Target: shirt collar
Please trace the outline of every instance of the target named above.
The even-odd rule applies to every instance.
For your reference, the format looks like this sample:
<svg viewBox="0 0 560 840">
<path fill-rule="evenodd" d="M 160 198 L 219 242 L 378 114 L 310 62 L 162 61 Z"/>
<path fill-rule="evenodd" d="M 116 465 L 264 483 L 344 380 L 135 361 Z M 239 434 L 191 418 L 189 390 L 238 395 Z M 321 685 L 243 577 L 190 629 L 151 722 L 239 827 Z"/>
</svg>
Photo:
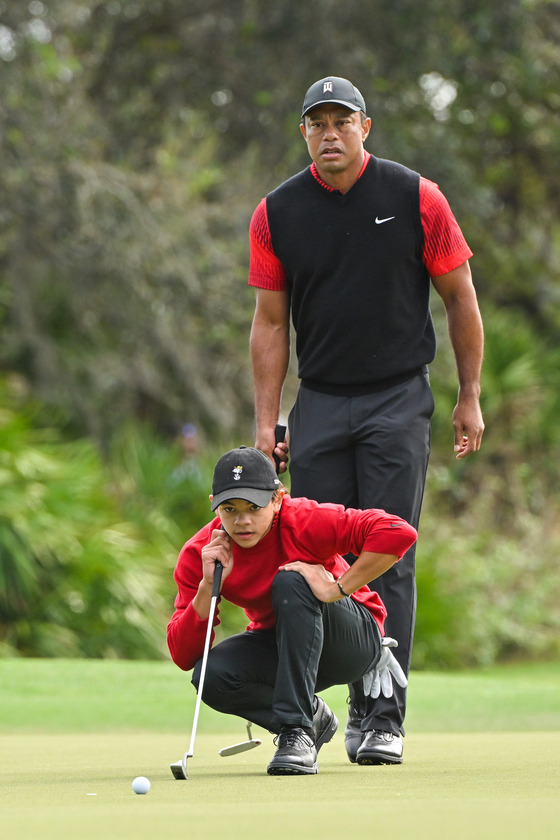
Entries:
<svg viewBox="0 0 560 840">
<path fill-rule="evenodd" d="M 330 192 L 340 193 L 340 190 L 332 187 L 324 182 L 319 176 L 315 162 L 313 162 L 310 167 L 311 174 L 318 183 L 324 188 Z M 371 156 L 370 153 L 364 150 L 364 161 L 361 169 L 358 176 L 358 180 L 361 177 L 368 163 Z"/>
</svg>

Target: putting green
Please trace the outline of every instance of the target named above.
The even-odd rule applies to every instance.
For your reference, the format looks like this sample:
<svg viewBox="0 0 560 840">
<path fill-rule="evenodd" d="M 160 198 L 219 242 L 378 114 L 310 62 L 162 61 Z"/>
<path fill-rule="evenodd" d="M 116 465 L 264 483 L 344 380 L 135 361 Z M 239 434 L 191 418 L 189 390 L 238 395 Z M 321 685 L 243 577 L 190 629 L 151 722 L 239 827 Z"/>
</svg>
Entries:
<svg viewBox="0 0 560 840">
<path fill-rule="evenodd" d="M 188 781 L 174 781 L 168 766 L 188 748 L 195 696 L 187 677 L 169 663 L 44 660 L 0 660 L 0 834 L 7 840 L 76 838 L 83 840 L 158 840 L 172 836 L 204 840 L 300 840 L 351 840 L 358 832 L 366 838 L 405 837 L 419 840 L 556 840 L 560 833 L 560 666 L 556 663 L 453 674 L 413 673 L 409 694 L 408 731 L 403 766 L 361 768 L 348 762 L 344 749 L 345 687 L 333 688 L 323 695 L 342 721 L 338 734 L 321 750 L 319 775 L 302 777 L 267 777 L 265 768 L 274 750 L 271 735 L 255 726 L 252 733 L 264 743 L 253 750 L 223 759 L 217 750 L 245 738 L 244 723 L 202 707 L 193 758 L 188 761 Z M 153 786 L 146 796 L 135 795 L 130 784 L 137 775 L 147 775 Z"/>
<path fill-rule="evenodd" d="M 188 781 L 174 781 L 167 765 L 180 757 L 177 737 L 159 733 L 3 736 L 1 787 L 2 836 L 14 840 L 35 835 L 45 840 L 70 836 L 86 840 L 111 840 L 115 838 L 162 838 L 172 835 L 204 840 L 221 836 L 229 838 L 343 837 L 356 830 L 371 836 L 406 833 L 418 840 L 441 838 L 509 838 L 557 838 L 560 824 L 560 733 L 430 734 L 409 735 L 406 740 L 405 763 L 396 767 L 357 767 L 346 760 L 341 732 L 320 753 L 320 774 L 307 777 L 267 777 L 265 767 L 274 749 L 270 735 L 254 728 L 264 744 L 254 750 L 228 758 L 218 756 L 219 747 L 240 740 L 240 732 L 197 736 L 194 758 L 188 760 Z M 137 796 L 130 785 L 136 775 L 147 775 L 153 786 L 146 796 Z"/>
</svg>

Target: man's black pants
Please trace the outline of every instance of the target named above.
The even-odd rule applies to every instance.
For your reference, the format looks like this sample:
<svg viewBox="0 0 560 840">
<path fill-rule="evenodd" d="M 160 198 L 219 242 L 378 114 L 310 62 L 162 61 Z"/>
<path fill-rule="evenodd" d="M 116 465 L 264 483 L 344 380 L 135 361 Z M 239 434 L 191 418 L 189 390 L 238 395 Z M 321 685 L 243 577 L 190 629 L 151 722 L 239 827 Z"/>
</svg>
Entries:
<svg viewBox="0 0 560 840">
<path fill-rule="evenodd" d="M 320 502 L 340 503 L 346 507 L 362 509 L 379 508 L 401 517 L 417 528 L 420 516 L 431 441 L 430 420 L 435 406 L 426 370 L 398 385 L 379 392 L 356 397 L 331 396 L 301 387 L 289 418 L 291 494 L 295 497 L 307 497 Z M 397 564 L 369 585 L 381 596 L 388 612 L 384 633 L 398 640 L 395 655 L 405 673 L 409 671 L 416 611 L 415 544 Z M 406 705 L 406 689 L 395 686 L 394 697 L 368 701 L 362 721 L 362 730 L 378 729 L 402 734 Z"/>
<path fill-rule="evenodd" d="M 202 698 L 207 705 L 221 712 L 236 715 L 278 734 L 282 725 L 311 727 L 313 715 L 313 695 L 333 685 L 356 682 L 373 667 L 380 655 L 381 638 L 377 624 L 367 609 L 350 598 L 327 604 L 320 601 L 314 596 L 302 575 L 293 571 L 279 571 L 273 581 L 272 594 L 277 626 L 272 631 L 248 631 L 231 637 L 214 646 L 209 653 Z M 192 682 L 198 690 L 201 665 L 201 659 L 194 668 Z"/>
</svg>

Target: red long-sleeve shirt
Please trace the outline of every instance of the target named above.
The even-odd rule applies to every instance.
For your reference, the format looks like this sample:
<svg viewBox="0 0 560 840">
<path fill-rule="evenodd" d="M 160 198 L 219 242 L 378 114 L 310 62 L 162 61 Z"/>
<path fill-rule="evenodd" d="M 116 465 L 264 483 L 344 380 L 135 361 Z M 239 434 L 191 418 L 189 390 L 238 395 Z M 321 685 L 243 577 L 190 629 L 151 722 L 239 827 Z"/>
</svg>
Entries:
<svg viewBox="0 0 560 840">
<path fill-rule="evenodd" d="M 341 555 L 350 552 L 359 555 L 362 550 L 395 555 L 400 559 L 417 538 L 417 531 L 404 520 L 377 509 L 363 511 L 350 509 L 334 504 L 320 504 L 304 498 L 291 498 L 287 494 L 269 532 L 254 548 L 241 548 L 232 541 L 233 569 L 223 583 L 221 597 L 243 608 L 249 620 L 247 630 L 271 630 L 275 623 L 271 595 L 272 581 L 281 565 L 297 560 L 312 564 L 321 564 L 337 578 L 350 567 Z M 201 549 L 211 541 L 213 530 L 220 527 L 220 519 L 216 518 L 202 529 L 185 544 L 180 553 L 175 571 L 175 579 L 178 589 L 174 613 L 167 627 L 168 646 L 173 660 L 182 670 L 190 670 L 203 654 L 208 620 L 199 618 L 192 604 L 202 576 Z M 369 610 L 383 635 L 386 610 L 378 594 L 365 586 L 350 596 Z M 220 622 L 218 606 L 215 613 L 214 626 Z"/>
</svg>

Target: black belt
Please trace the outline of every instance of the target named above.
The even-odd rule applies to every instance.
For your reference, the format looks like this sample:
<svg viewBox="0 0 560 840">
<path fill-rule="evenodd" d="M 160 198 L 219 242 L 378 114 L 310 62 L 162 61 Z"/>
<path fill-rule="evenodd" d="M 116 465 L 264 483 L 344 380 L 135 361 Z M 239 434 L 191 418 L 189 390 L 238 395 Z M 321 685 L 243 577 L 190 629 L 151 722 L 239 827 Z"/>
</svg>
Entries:
<svg viewBox="0 0 560 840">
<path fill-rule="evenodd" d="M 428 370 L 427 364 L 418 368 L 378 380 L 374 382 L 364 383 L 335 384 L 308 379 L 301 379 L 301 386 L 309 390 L 333 396 L 343 396 L 347 397 L 362 396 L 383 391 L 410 380 L 421 374 L 426 374 Z"/>
</svg>

